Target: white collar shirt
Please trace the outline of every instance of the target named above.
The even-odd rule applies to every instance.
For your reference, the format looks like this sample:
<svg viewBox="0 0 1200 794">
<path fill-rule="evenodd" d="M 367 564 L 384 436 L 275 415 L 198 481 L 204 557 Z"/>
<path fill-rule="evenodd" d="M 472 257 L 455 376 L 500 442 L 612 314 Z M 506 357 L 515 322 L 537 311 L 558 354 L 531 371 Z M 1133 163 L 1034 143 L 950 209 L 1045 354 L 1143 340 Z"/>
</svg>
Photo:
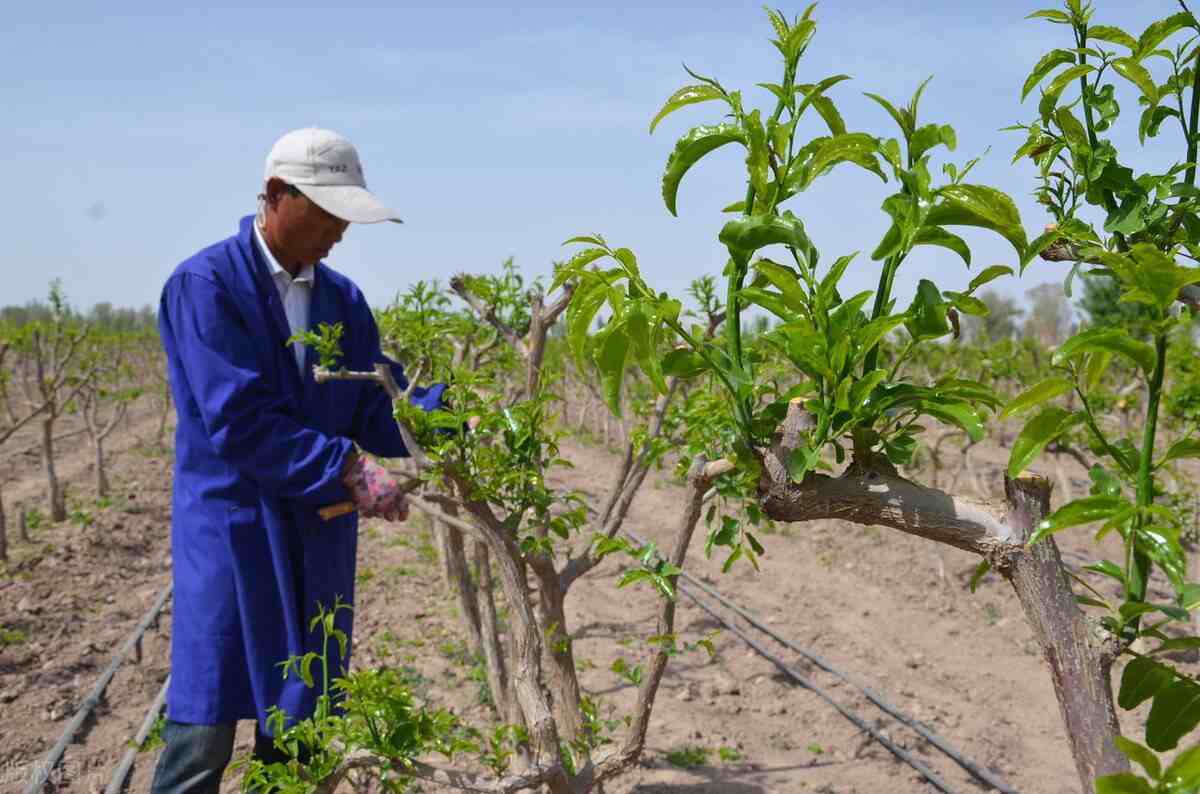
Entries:
<svg viewBox="0 0 1200 794">
<path fill-rule="evenodd" d="M 279 265 L 263 238 L 259 225 L 254 223 L 254 238 L 260 252 L 267 263 L 271 277 L 280 296 L 292 335 L 309 330 L 311 293 L 315 272 L 313 265 L 306 265 L 295 278 Z M 302 379 L 304 374 L 305 346 L 298 342 L 293 344 L 294 354 Z"/>
</svg>

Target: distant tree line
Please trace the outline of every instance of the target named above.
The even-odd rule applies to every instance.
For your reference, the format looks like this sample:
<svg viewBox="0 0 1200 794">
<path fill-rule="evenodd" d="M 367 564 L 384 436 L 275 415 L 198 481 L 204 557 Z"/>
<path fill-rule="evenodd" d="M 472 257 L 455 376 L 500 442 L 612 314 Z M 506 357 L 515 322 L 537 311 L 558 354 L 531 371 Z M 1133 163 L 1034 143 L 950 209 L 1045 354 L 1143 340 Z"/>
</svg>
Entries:
<svg viewBox="0 0 1200 794">
<path fill-rule="evenodd" d="M 157 329 L 157 321 L 155 308 L 147 304 L 140 308 L 116 307 L 110 302 L 96 303 L 88 312 L 81 312 L 66 304 L 65 311 L 69 317 L 84 321 L 96 328 L 118 332 Z M 33 299 L 22 305 L 11 305 L 0 307 L 0 324 L 8 324 L 19 327 L 35 322 L 48 322 L 55 318 L 55 307 L 49 300 Z M 57 280 L 52 285 L 61 294 L 61 286 Z"/>
</svg>

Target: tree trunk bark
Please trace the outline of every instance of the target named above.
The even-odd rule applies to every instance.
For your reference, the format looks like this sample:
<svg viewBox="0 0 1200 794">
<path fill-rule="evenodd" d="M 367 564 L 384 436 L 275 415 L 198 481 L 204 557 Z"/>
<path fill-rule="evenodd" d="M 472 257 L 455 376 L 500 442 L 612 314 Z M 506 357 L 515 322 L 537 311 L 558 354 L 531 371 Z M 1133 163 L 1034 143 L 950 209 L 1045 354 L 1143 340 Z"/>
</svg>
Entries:
<svg viewBox="0 0 1200 794">
<path fill-rule="evenodd" d="M 50 505 L 51 518 L 55 522 L 60 522 L 66 519 L 65 499 L 57 475 L 54 462 L 53 445 L 53 424 L 55 416 L 51 416 L 41 422 L 42 433 L 41 444 L 44 471 L 47 479 L 48 497 Z"/>
<path fill-rule="evenodd" d="M 500 718 L 510 724 L 522 725 L 522 718 L 509 686 L 508 673 L 503 650 L 500 643 L 498 622 L 494 596 L 494 583 L 492 575 L 490 554 L 486 545 L 474 540 L 471 545 L 472 563 L 475 571 L 477 606 L 483 659 L 495 710 Z"/>
<path fill-rule="evenodd" d="M 3 496 L 2 483 L 0 483 L 0 562 L 7 562 L 9 558 L 8 549 L 6 518 Z"/>
<path fill-rule="evenodd" d="M 95 468 L 95 482 L 98 498 L 105 498 L 109 495 L 110 489 L 110 485 L 106 474 L 103 443 L 103 438 L 97 436 L 94 440 Z"/>
<path fill-rule="evenodd" d="M 481 659 L 483 655 L 482 649 L 480 621 L 475 584 L 472 580 L 465 556 L 463 536 L 461 531 L 441 523 L 440 529 L 444 537 L 445 564 L 450 586 L 455 594 L 462 622 L 467 633 L 471 652 L 474 658 Z"/>
<path fill-rule="evenodd" d="M 552 697 L 552 704 L 561 739 L 568 742 L 579 740 L 583 731 L 583 721 L 581 709 L 581 692 L 577 676 L 571 638 L 567 629 L 564 605 L 566 595 L 552 561 L 548 559 L 540 559 L 533 565 L 539 588 L 538 614 L 544 639 L 543 674 Z"/>
<path fill-rule="evenodd" d="M 1120 734 L 1113 698 L 1110 671 L 1120 649 L 1116 639 L 1092 626 L 1077 604 L 1053 537 L 1001 559 L 997 567 L 1014 588 L 1050 671 L 1063 722 L 1084 793 L 1093 791 L 1096 777 L 1129 771 L 1129 760 L 1117 749 L 1114 738 Z M 1009 505 L 1009 525 L 1022 532 L 1022 545 L 1049 510 L 1050 483 L 1042 479 L 1026 478 L 1006 481 L 1006 494 Z"/>
</svg>

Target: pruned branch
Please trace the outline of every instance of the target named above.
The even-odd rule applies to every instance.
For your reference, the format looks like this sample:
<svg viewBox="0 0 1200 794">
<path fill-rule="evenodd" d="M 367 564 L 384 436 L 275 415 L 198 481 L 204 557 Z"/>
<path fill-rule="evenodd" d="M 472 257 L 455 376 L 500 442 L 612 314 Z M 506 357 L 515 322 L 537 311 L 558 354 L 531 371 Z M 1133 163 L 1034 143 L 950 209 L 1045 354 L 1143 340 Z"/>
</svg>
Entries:
<svg viewBox="0 0 1200 794">
<path fill-rule="evenodd" d="M 314 381 L 319 384 L 340 380 L 349 381 L 368 381 L 380 385 L 394 402 L 407 399 L 408 392 L 402 391 L 393 376 L 389 364 L 376 363 L 374 372 L 348 370 L 344 369 L 333 370 L 315 365 L 313 371 Z M 406 448 L 419 471 L 430 467 L 430 461 L 422 446 L 418 443 L 413 433 L 406 423 L 397 419 L 396 423 Z M 410 381 L 410 386 L 416 382 L 415 378 Z"/>
<path fill-rule="evenodd" d="M 866 462 L 856 461 L 837 477 L 812 473 L 799 483 L 793 482 L 787 465 L 793 450 L 798 447 L 811 421 L 799 402 L 794 401 L 776 436 L 776 442 L 770 450 L 760 450 L 764 474 L 759 486 L 759 499 L 767 515 L 774 520 L 794 522 L 827 519 L 841 519 L 865 525 L 882 525 L 984 555 L 1019 549 L 1022 539 L 1007 522 L 1003 508 L 988 502 L 956 497 L 938 489 L 920 485 L 899 476 L 886 460 Z"/>
</svg>

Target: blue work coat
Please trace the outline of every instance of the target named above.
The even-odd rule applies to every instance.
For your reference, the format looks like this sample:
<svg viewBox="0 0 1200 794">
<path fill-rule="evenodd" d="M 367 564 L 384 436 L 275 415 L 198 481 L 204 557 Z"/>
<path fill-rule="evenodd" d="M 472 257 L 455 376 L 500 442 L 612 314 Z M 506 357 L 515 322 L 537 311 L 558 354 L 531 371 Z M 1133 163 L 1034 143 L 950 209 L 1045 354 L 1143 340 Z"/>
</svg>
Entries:
<svg viewBox="0 0 1200 794">
<path fill-rule="evenodd" d="M 378 385 L 366 382 L 315 383 L 310 372 L 316 356 L 309 350 L 302 377 L 287 338 L 291 335 L 280 297 L 254 241 L 252 216 L 242 219 L 239 233 L 197 253 L 178 267 L 163 288 L 159 320 L 178 417 L 172 519 L 174 599 L 168 718 L 180 722 L 206 725 L 257 717 L 264 732 L 267 709 L 276 705 L 298 720 L 313 714 L 318 691 L 307 687 L 293 672 L 285 681 L 279 664 L 292 656 L 322 652 L 322 630 L 308 631 L 318 603 L 331 609 L 337 598 L 353 604 L 358 523 L 356 513 L 323 522 L 316 510 L 351 498 L 339 477 L 355 443 L 377 456 L 399 457 L 407 454 L 392 415 L 390 400 Z M 358 288 L 346 277 L 318 263 L 311 289 L 310 322 L 343 323 L 342 362 L 349 369 L 368 370 L 384 358 L 372 312 Z M 439 405 L 444 385 L 414 392 L 414 400 L 430 411 Z M 348 669 L 349 655 L 339 659 L 336 641 L 330 644 L 331 679 Z M 341 611 L 336 625 L 351 635 L 351 612 Z M 320 664 L 312 669 L 320 687 Z M 398 381 L 404 375 L 393 362 Z"/>
</svg>

